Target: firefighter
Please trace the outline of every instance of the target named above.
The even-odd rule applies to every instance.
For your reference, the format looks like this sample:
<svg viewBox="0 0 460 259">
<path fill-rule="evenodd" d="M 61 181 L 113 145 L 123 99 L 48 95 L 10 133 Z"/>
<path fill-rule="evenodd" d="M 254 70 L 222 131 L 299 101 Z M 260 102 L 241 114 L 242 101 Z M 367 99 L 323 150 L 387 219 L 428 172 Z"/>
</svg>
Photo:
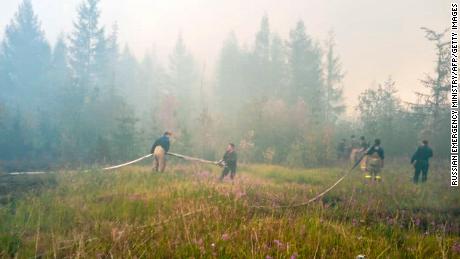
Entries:
<svg viewBox="0 0 460 259">
<path fill-rule="evenodd" d="M 428 141 L 423 139 L 422 144 L 422 145 L 418 147 L 416 151 L 413 155 L 411 159 L 411 163 L 414 167 L 415 170 L 414 175 L 413 181 L 416 185 L 417 184 L 419 180 L 420 173 L 422 173 L 422 177 L 421 180 L 422 182 L 426 182 L 428 173 L 429 165 L 429 159 L 433 156 L 433 152 L 431 148 L 428 146 Z"/>
<path fill-rule="evenodd" d="M 366 172 L 367 171 L 366 164 L 367 157 L 366 153 L 369 147 L 369 143 L 368 142 L 363 135 L 362 137 L 361 135 L 359 142 L 359 147 L 360 149 L 358 154 L 358 159 L 361 158 L 360 167 L 360 168 L 362 172 Z"/>
<path fill-rule="evenodd" d="M 350 139 L 350 160 L 351 164 L 355 164 L 359 158 L 360 147 L 359 142 L 356 138 L 355 135 L 352 135 Z"/>
<path fill-rule="evenodd" d="M 154 159 L 153 164 L 153 169 L 151 169 L 157 172 L 164 172 L 166 165 L 166 154 L 169 150 L 170 146 L 170 136 L 173 134 L 167 130 L 161 137 L 156 140 L 152 146 L 151 151 L 153 155 Z"/>
<path fill-rule="evenodd" d="M 223 167 L 223 169 L 222 173 L 220 177 L 220 181 L 222 181 L 224 177 L 230 173 L 230 178 L 233 180 L 236 174 L 237 162 L 237 155 L 235 150 L 235 146 L 233 143 L 229 143 L 227 147 L 226 151 L 223 157 L 218 163 L 219 165 Z"/>
<path fill-rule="evenodd" d="M 346 139 L 344 138 L 338 143 L 337 148 L 337 156 L 338 160 L 346 160 L 347 158 L 347 146 Z"/>
<path fill-rule="evenodd" d="M 366 153 L 367 158 L 366 161 L 366 168 L 368 173 L 365 177 L 368 179 L 371 179 L 375 181 L 379 181 L 381 180 L 381 176 L 379 175 L 381 171 L 384 166 L 384 151 L 382 147 L 381 148 L 381 143 L 380 139 L 375 139 L 374 144 Z"/>
</svg>

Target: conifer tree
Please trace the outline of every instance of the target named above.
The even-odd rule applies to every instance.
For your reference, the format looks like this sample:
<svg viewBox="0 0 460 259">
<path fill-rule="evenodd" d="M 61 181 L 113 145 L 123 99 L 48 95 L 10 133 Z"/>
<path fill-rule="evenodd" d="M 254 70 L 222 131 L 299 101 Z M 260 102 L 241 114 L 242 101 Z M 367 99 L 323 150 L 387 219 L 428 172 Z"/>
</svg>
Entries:
<svg viewBox="0 0 460 259">
<path fill-rule="evenodd" d="M 327 49 L 325 67 L 325 116 L 326 114 L 325 120 L 328 122 L 335 122 L 341 113 L 343 113 L 345 109 L 343 102 L 342 89 L 342 80 L 344 76 L 341 66 L 339 57 L 335 53 L 335 44 L 333 36 L 331 32 L 327 44 Z"/>
<path fill-rule="evenodd" d="M 70 64 L 72 69 L 74 81 L 74 86 L 79 90 L 78 94 L 82 101 L 89 95 L 93 95 L 97 93 L 98 89 L 99 72 L 104 66 L 104 62 L 107 62 L 105 54 L 107 46 L 105 35 L 104 28 L 99 25 L 99 20 L 100 12 L 98 8 L 99 0 L 83 0 L 78 9 L 78 17 L 76 22 L 74 22 L 74 30 L 70 38 Z"/>
<path fill-rule="evenodd" d="M 187 106 L 191 104 L 187 101 L 194 96 L 197 85 L 198 76 L 197 75 L 195 62 L 193 58 L 187 49 L 184 42 L 182 35 L 179 35 L 172 53 L 169 57 L 169 75 L 170 85 L 173 94 L 177 97 L 181 104 Z"/>
<path fill-rule="evenodd" d="M 46 83 L 46 77 L 49 66 L 51 55 L 50 47 L 41 28 L 40 24 L 31 4 L 30 0 L 23 0 L 18 9 L 14 17 L 6 27 L 4 40 L 3 40 L 0 53 L 2 75 L 0 80 L 4 82 L 0 87 L 5 99 L 23 108 L 32 104 L 35 109 L 36 105 L 43 106 L 43 99 L 49 90 Z"/>
<path fill-rule="evenodd" d="M 220 107 L 227 112 L 231 112 L 230 107 L 239 107 L 244 96 L 244 84 L 242 76 L 243 71 L 241 57 L 242 54 L 235 34 L 232 31 L 224 42 L 218 59 L 217 70 L 217 79 L 216 94 L 218 97 L 219 108 Z"/>
<path fill-rule="evenodd" d="M 264 15 L 261 21 L 259 31 L 256 33 L 254 50 L 253 55 L 253 63 L 250 67 L 246 68 L 253 73 L 250 81 L 248 85 L 250 86 L 249 90 L 251 97 L 257 98 L 270 96 L 273 92 L 272 86 L 273 86 L 270 74 L 270 50 L 271 36 L 268 16 Z"/>
<path fill-rule="evenodd" d="M 312 39 L 306 34 L 306 30 L 303 21 L 299 21 L 294 29 L 290 31 L 289 52 L 288 59 L 291 79 L 291 83 L 289 91 L 289 100 L 292 102 L 296 102 L 299 98 L 305 101 L 310 113 L 316 118 L 321 118 L 324 108 L 324 93 L 322 79 L 321 56 L 319 48 L 314 44 Z"/>
</svg>

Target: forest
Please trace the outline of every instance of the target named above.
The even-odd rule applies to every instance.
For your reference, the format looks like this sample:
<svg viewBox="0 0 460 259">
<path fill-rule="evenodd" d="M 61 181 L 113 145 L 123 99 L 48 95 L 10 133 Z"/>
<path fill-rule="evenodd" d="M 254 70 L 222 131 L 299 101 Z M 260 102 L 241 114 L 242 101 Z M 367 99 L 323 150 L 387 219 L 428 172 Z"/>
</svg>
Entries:
<svg viewBox="0 0 460 259">
<path fill-rule="evenodd" d="M 30 1 L 24 0 L 5 29 L 0 49 L 0 167 L 7 171 L 71 167 L 128 160 L 147 153 L 153 140 L 167 129 L 174 133 L 173 147 L 175 151 L 211 159 L 218 159 L 227 143 L 235 142 L 243 162 L 262 162 L 299 167 L 310 167 L 327 164 L 337 159 L 336 150 L 338 141 L 351 135 L 365 136 L 370 140 L 380 137 L 389 157 L 407 158 L 422 139 L 429 139 L 438 158 L 448 158 L 448 77 L 448 44 L 446 33 L 421 28 L 437 53 L 433 58 L 433 67 L 420 82 L 426 91 L 415 94 L 417 102 L 407 102 L 398 96 L 398 88 L 403 87 L 389 75 L 387 80 L 356 95 L 359 101 L 354 106 L 346 107 L 342 96 L 344 72 L 333 34 L 325 41 L 313 38 L 308 33 L 308 26 L 300 19 L 291 29 L 288 38 L 282 38 L 271 29 L 269 15 L 261 16 L 259 30 L 255 32 L 253 42 L 239 42 L 234 32 L 229 32 L 212 70 L 195 61 L 194 56 L 187 48 L 187 40 L 179 34 L 167 62 L 161 62 L 154 53 L 147 52 L 141 59 L 135 57 L 128 46 L 118 39 L 116 22 L 110 29 L 101 25 L 99 19 L 101 12 L 98 0 L 83 0 L 78 8 L 78 18 L 74 23 L 72 31 L 62 33 L 56 42 L 49 42 Z"/>
</svg>

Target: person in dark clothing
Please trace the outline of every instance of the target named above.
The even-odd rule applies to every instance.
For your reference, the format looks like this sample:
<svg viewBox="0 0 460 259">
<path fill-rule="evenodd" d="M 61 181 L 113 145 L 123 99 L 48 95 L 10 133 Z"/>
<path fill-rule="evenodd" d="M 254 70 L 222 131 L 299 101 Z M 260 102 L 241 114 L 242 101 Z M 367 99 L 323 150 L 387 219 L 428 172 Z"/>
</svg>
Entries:
<svg viewBox="0 0 460 259">
<path fill-rule="evenodd" d="M 350 160 L 351 164 L 355 164 L 359 158 L 360 147 L 360 143 L 359 142 L 356 138 L 355 135 L 352 135 L 350 139 L 350 152 L 349 157 L 350 155 Z"/>
<path fill-rule="evenodd" d="M 366 151 L 369 147 L 370 146 L 368 141 L 366 140 L 364 136 L 361 136 L 360 138 L 360 142 L 359 144 L 362 152 Z"/>
<path fill-rule="evenodd" d="M 153 166 L 153 170 L 162 172 L 165 170 L 166 164 L 166 154 L 169 150 L 170 146 L 170 141 L 169 139 L 172 134 L 168 131 L 166 131 L 163 135 L 163 136 L 157 139 L 152 146 L 151 151 L 154 157 Z"/>
<path fill-rule="evenodd" d="M 226 151 L 223 157 L 218 163 L 220 165 L 224 168 L 220 177 L 220 181 L 222 181 L 224 177 L 230 173 L 230 178 L 233 180 L 235 176 L 236 172 L 237 164 L 237 155 L 235 150 L 235 146 L 233 143 L 229 143 L 227 147 Z"/>
<path fill-rule="evenodd" d="M 343 160 L 347 158 L 348 154 L 347 153 L 347 146 L 346 139 L 343 139 L 338 143 L 337 148 L 337 157 L 339 160 Z"/>
<path fill-rule="evenodd" d="M 369 143 L 365 138 L 364 136 L 361 136 L 359 142 L 359 147 L 360 149 L 358 155 L 358 159 L 361 158 L 360 169 L 364 172 L 366 172 L 366 159 L 367 161 L 366 152 L 369 147 Z"/>
<path fill-rule="evenodd" d="M 370 179 L 372 178 L 377 181 L 381 180 L 381 176 L 379 174 L 384 165 L 384 151 L 382 147 L 380 146 L 381 142 L 380 139 L 375 139 L 374 144 L 371 148 L 369 148 L 366 154 L 367 157 L 366 162 L 366 171 L 370 173 L 372 175 L 366 175 L 366 178 Z"/>
<path fill-rule="evenodd" d="M 429 167 L 429 159 L 433 156 L 433 152 L 431 148 L 428 146 L 428 141 L 423 139 L 422 144 L 422 145 L 418 147 L 416 151 L 413 155 L 411 159 L 411 164 L 415 165 L 414 166 L 415 170 L 413 181 L 414 183 L 418 183 L 419 179 L 420 173 L 422 173 L 422 182 L 425 182 L 427 180 L 427 176 Z"/>
</svg>

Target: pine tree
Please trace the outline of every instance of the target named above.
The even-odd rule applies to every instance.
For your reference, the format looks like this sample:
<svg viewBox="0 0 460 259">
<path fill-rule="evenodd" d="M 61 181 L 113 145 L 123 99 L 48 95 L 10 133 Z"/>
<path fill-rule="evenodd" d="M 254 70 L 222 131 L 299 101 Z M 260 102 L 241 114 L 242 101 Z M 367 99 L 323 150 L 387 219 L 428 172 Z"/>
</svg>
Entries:
<svg viewBox="0 0 460 259">
<path fill-rule="evenodd" d="M 49 83 L 53 89 L 53 100 L 50 104 L 50 115 L 53 119 L 55 126 L 59 131 L 59 135 L 55 140 L 56 144 L 55 151 L 58 152 L 61 160 L 73 159 L 77 160 L 80 154 L 77 145 L 79 137 L 79 133 L 81 113 L 81 100 L 79 97 L 79 93 L 73 84 L 72 71 L 69 62 L 69 50 L 62 34 L 54 46 L 51 65 L 49 72 Z"/>
<path fill-rule="evenodd" d="M 251 87 L 248 89 L 250 93 L 249 94 L 256 98 L 263 97 L 267 97 L 273 93 L 272 85 L 273 87 L 272 81 L 269 75 L 270 73 L 270 50 L 271 36 L 268 15 L 263 15 L 260 25 L 260 28 L 256 35 L 255 41 L 255 45 L 253 55 L 253 63 L 249 68 L 252 73 L 252 77 L 249 83 Z"/>
<path fill-rule="evenodd" d="M 158 60 L 155 53 L 151 52 L 146 54 L 140 64 L 140 85 L 143 99 L 142 100 L 143 112 L 151 116 L 152 111 L 156 110 L 159 105 L 161 97 L 166 94 L 165 87 L 165 80 L 166 75 L 163 67 Z"/>
<path fill-rule="evenodd" d="M 268 62 L 270 58 L 270 33 L 269 20 L 267 15 L 263 15 L 260 25 L 260 28 L 256 35 L 255 43 L 254 54 L 257 60 L 260 62 L 268 63 Z"/>
<path fill-rule="evenodd" d="M 59 147 L 60 137 L 60 131 L 72 125 L 73 119 L 68 119 L 75 113 L 73 108 L 74 103 L 71 73 L 68 62 L 68 50 L 63 35 L 60 35 L 53 49 L 50 68 L 48 72 L 48 84 L 50 87 L 50 91 L 49 95 L 50 99 L 47 103 L 47 109 L 42 111 L 40 117 L 41 126 L 40 127 L 41 131 L 40 135 L 46 142 L 49 149 L 43 152 L 48 153 L 52 152 L 56 153 Z"/>
<path fill-rule="evenodd" d="M 420 138 L 432 140 L 433 146 L 440 155 L 448 155 L 449 138 L 447 137 L 449 134 L 449 107 L 450 77 L 450 59 L 450 48 L 449 50 L 450 42 L 446 38 L 448 30 L 441 32 L 437 32 L 428 28 L 422 27 L 426 38 L 435 45 L 436 51 L 435 71 L 434 75 L 427 75 L 425 79 L 421 80 L 423 86 L 427 89 L 427 93 L 423 93 L 417 92 L 418 99 L 418 103 L 411 105 L 412 111 L 412 115 L 423 121 L 423 128 L 420 134 Z"/>
<path fill-rule="evenodd" d="M 69 94 L 68 92 L 71 88 L 71 71 L 69 66 L 68 57 L 68 49 L 66 44 L 64 40 L 64 36 L 60 35 L 54 47 L 52 54 L 51 64 L 49 74 L 49 80 L 54 92 L 58 97 L 58 102 L 61 97 L 62 99 L 64 94 Z"/>
<path fill-rule="evenodd" d="M 3 49 L 0 44 L 0 92 L 5 93 L 0 95 L 0 103 L 2 104 L 6 103 L 8 95 L 7 97 L 7 94 L 8 88 L 12 88 L 7 84 L 9 84 L 8 80 L 9 76 L 7 71 L 6 62 L 7 64 L 5 57 L 3 53 Z"/>
<path fill-rule="evenodd" d="M 103 62 L 107 62 L 105 54 L 107 45 L 105 38 L 104 28 L 99 25 L 99 21 L 100 12 L 98 9 L 99 0 L 83 0 L 78 9 L 78 18 L 74 25 L 74 30 L 70 38 L 70 63 L 73 74 L 75 87 L 79 90 L 81 101 L 89 95 L 94 95 L 97 91 L 99 76 L 98 72 L 105 67 Z"/>
<path fill-rule="evenodd" d="M 169 77 L 171 89 L 173 94 L 178 98 L 182 105 L 187 106 L 191 103 L 187 101 L 192 97 L 196 97 L 194 91 L 196 89 L 198 77 L 197 78 L 196 66 L 193 58 L 188 51 L 183 40 L 182 35 L 179 35 L 178 37 L 173 51 L 169 57 Z"/>
<path fill-rule="evenodd" d="M 120 57 L 117 69 L 117 74 L 119 75 L 116 80 L 116 84 L 119 88 L 119 93 L 126 98 L 127 104 L 134 105 L 137 101 L 137 92 L 139 91 L 136 87 L 140 85 L 139 78 L 140 70 L 138 62 L 131 52 L 128 46 L 125 46 L 120 56 Z"/>
<path fill-rule="evenodd" d="M 290 39 L 289 46 L 290 50 L 289 57 L 289 62 L 291 81 L 289 92 L 289 101 L 294 102 L 300 98 L 305 101 L 311 113 L 317 118 L 321 118 L 323 113 L 324 93 L 322 86 L 321 54 L 319 48 L 315 46 L 310 37 L 306 34 L 304 22 L 300 21 L 296 25 L 295 29 L 290 32 Z"/>
<path fill-rule="evenodd" d="M 266 76 L 270 77 L 271 86 L 270 87 L 272 90 L 272 96 L 281 97 L 285 94 L 287 83 L 287 78 L 286 80 L 287 75 L 286 58 L 286 50 L 282 39 L 277 35 L 273 35 L 272 42 L 270 48 L 271 64 L 270 68 L 270 72 Z"/>
<path fill-rule="evenodd" d="M 448 99 L 448 94 L 450 89 L 449 84 L 449 50 L 450 42 L 443 39 L 447 33 L 447 30 L 439 33 L 424 27 L 421 29 L 424 30 L 426 34 L 426 38 L 430 41 L 434 42 L 436 47 L 437 53 L 436 67 L 434 76 L 427 75 L 426 79 L 422 80 L 423 85 L 429 90 L 429 94 L 424 94 L 418 93 L 425 101 L 426 105 L 428 105 L 434 124 L 437 124 L 441 111 L 447 107 Z"/>
<path fill-rule="evenodd" d="M 37 16 L 35 14 L 30 0 L 23 0 L 19 7 L 17 12 L 5 31 L 5 37 L 2 43 L 0 52 L 2 76 L 3 86 L 1 90 L 6 99 L 23 107 L 27 105 L 35 105 L 44 106 L 43 98 L 49 90 L 46 83 L 46 77 L 49 66 L 51 53 L 49 45 L 40 26 Z"/>
<path fill-rule="evenodd" d="M 65 149 L 79 150 L 79 158 L 85 161 L 94 161 L 100 159 L 102 154 L 94 154 L 94 153 L 113 132 L 118 126 L 118 119 L 124 111 L 125 101 L 117 91 L 117 84 L 119 80 L 115 77 L 119 60 L 117 32 L 117 26 L 115 25 L 111 34 L 106 39 L 104 27 L 99 25 L 100 12 L 98 8 L 99 0 L 83 0 L 78 10 L 78 18 L 74 25 L 74 31 L 70 38 L 70 64 L 73 76 L 73 107 L 72 118 L 75 122 L 69 123 L 70 127 L 64 132 L 70 146 Z"/>
<path fill-rule="evenodd" d="M 118 39 L 118 25 L 115 23 L 112 27 L 112 31 L 106 39 L 102 39 L 100 44 L 96 52 L 97 53 L 96 58 L 98 62 L 98 81 L 101 88 L 102 94 L 114 95 L 116 91 L 117 73 L 118 64 L 120 60 L 119 46 Z"/>
<path fill-rule="evenodd" d="M 244 84 L 242 78 L 243 69 L 242 68 L 241 53 L 235 33 L 231 32 L 226 40 L 224 41 L 223 46 L 220 52 L 217 68 L 217 85 L 216 93 L 218 97 L 219 106 L 227 112 L 231 111 L 230 107 L 238 107 L 241 103 L 242 96 L 244 92 Z"/>
<path fill-rule="evenodd" d="M 325 113 L 327 122 L 336 122 L 336 121 L 340 114 L 344 112 L 345 108 L 342 97 L 342 85 L 341 85 L 344 74 L 342 71 L 340 62 L 339 58 L 335 53 L 335 44 L 332 32 L 327 43 L 327 49 L 325 69 Z"/>
<path fill-rule="evenodd" d="M 20 166 L 27 167 L 27 163 L 31 163 L 34 158 L 32 153 L 36 151 L 33 141 L 36 132 L 34 130 L 31 126 L 29 121 L 23 116 L 19 109 L 4 111 L 3 117 L 5 122 L 0 128 L 0 136 L 2 137 L 0 140 L 0 160 L 5 162 L 3 166 L 8 166 L 9 162 L 14 166 Z M 10 169 L 17 170 L 19 169 L 15 167 Z"/>
<path fill-rule="evenodd" d="M 178 141 L 178 145 L 182 145 L 183 150 L 189 147 L 190 139 L 185 140 L 191 136 L 189 134 L 191 125 L 193 122 L 193 117 L 189 115 L 197 111 L 197 103 L 199 96 L 198 74 L 197 74 L 195 61 L 186 48 L 182 36 L 179 35 L 174 49 L 169 58 L 169 72 L 168 76 L 172 94 L 178 102 L 177 119 L 178 126 L 177 131 L 178 131 L 177 136 L 181 136 L 181 140 Z M 170 98 L 165 96 L 162 98 Z"/>
<path fill-rule="evenodd" d="M 116 127 L 114 131 L 112 140 L 113 144 L 113 149 L 112 153 L 114 158 L 115 159 L 120 161 L 127 158 L 134 158 L 138 153 L 138 133 L 136 127 L 138 120 L 133 116 L 131 111 L 125 110 L 122 115 L 117 118 L 117 122 Z"/>
</svg>

